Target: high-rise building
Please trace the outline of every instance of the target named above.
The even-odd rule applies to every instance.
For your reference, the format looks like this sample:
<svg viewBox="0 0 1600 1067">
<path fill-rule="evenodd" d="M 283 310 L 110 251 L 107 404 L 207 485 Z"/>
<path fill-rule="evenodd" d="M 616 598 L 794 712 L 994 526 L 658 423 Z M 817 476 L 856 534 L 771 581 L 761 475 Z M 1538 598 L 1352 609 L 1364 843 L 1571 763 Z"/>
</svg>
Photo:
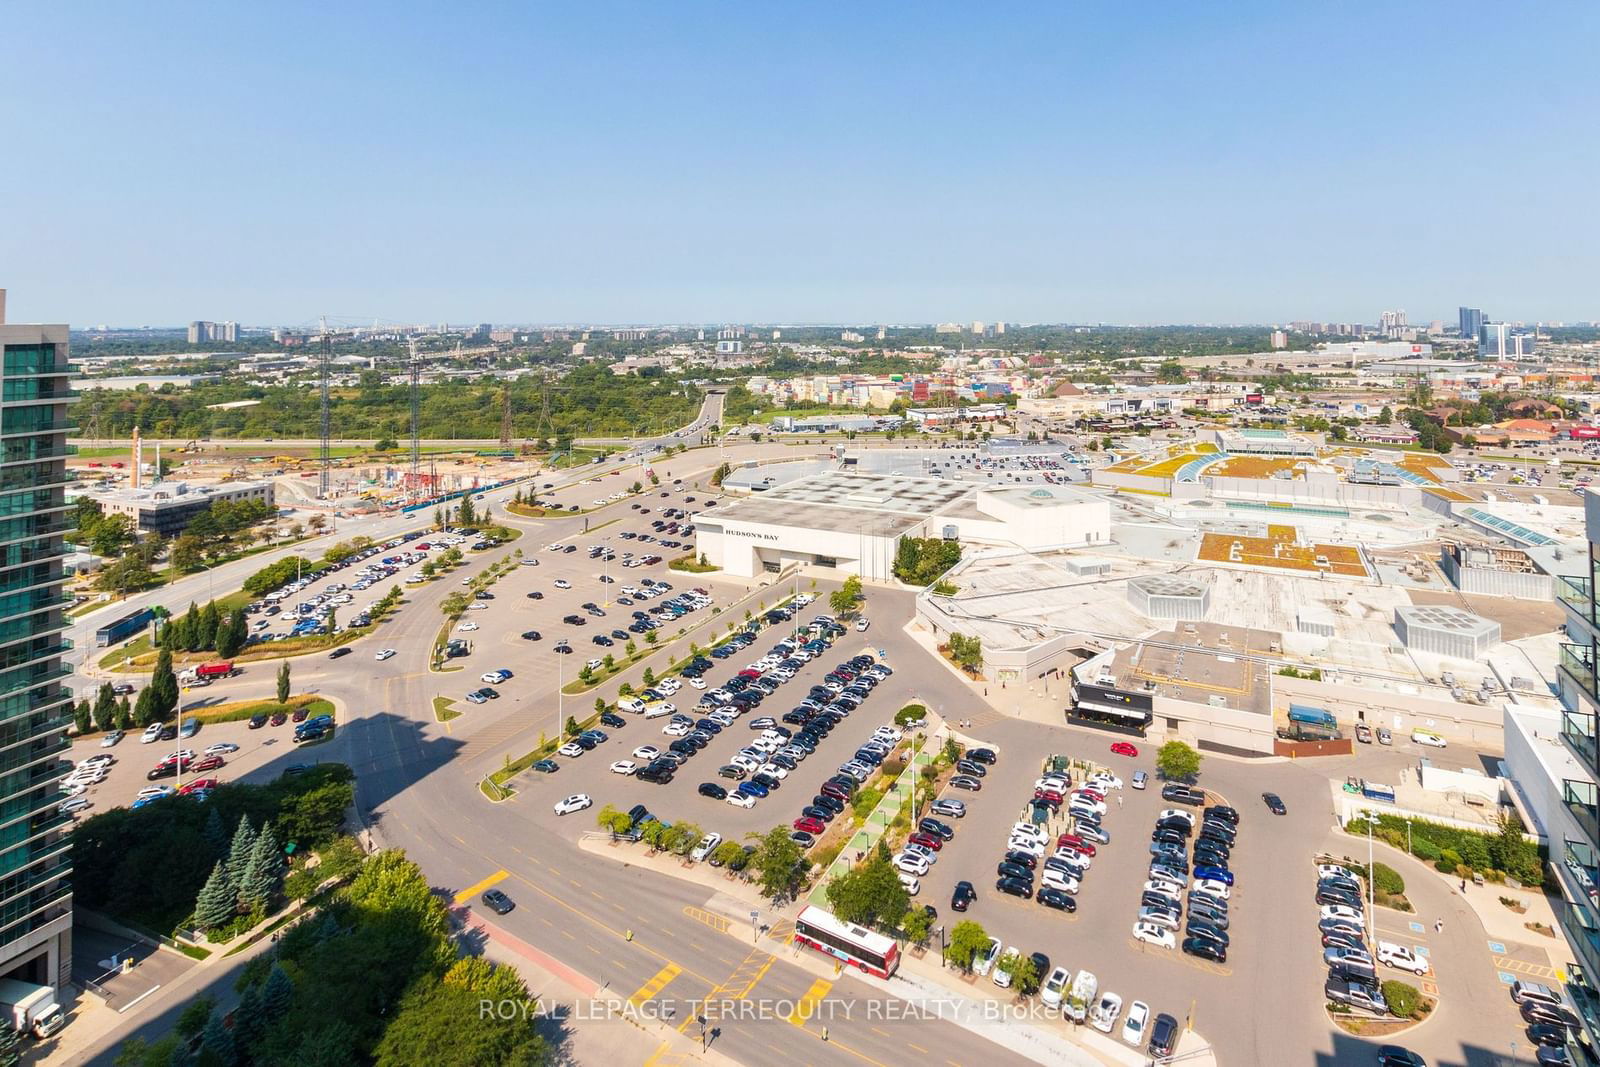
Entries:
<svg viewBox="0 0 1600 1067">
<path fill-rule="evenodd" d="M 187 335 L 188 343 L 195 344 L 216 342 L 235 343 L 238 339 L 238 327 L 234 321 L 218 322 L 197 320 L 189 323 Z"/>
<path fill-rule="evenodd" d="M 1458 310 L 1458 325 L 1460 337 L 1464 339 L 1478 339 L 1486 319 L 1484 312 L 1479 308 L 1461 306 Z"/>
<path fill-rule="evenodd" d="M 1275 350 L 1288 348 L 1288 336 L 1286 332 L 1282 330 L 1274 330 L 1271 334 L 1270 341 L 1271 347 Z"/>
<path fill-rule="evenodd" d="M 0 788 L 3 829 L 0 845 L 0 975 L 64 990 L 72 971 L 70 855 L 66 835 L 71 819 L 58 811 L 71 713 L 71 694 L 62 683 L 71 670 L 62 664 L 68 620 L 64 616 L 63 534 L 70 527 L 65 499 L 69 390 L 69 329 L 67 325 L 6 325 L 0 289 L 0 528 Z"/>
<path fill-rule="evenodd" d="M 1536 338 L 1532 332 L 1506 322 L 1486 322 L 1481 325 L 1478 337 L 1478 352 L 1481 357 L 1496 359 L 1512 359 L 1532 356 L 1535 352 Z"/>
<path fill-rule="evenodd" d="M 1402 309 L 1382 312 L 1380 318 L 1380 331 L 1384 337 L 1398 337 L 1407 325 L 1406 312 Z"/>
<path fill-rule="evenodd" d="M 1582 574 L 1558 578 L 1557 601 L 1564 608 L 1566 642 L 1558 648 L 1557 693 L 1560 715 L 1539 711 L 1535 705 L 1507 703 L 1503 725 L 1507 765 L 1522 807 L 1532 815 L 1532 825 L 1525 827 L 1548 846 L 1548 873 L 1560 890 L 1551 902 L 1571 954 L 1569 963 L 1558 960 L 1557 976 L 1564 976 L 1564 992 L 1592 1041 L 1600 1041 L 1600 889 L 1600 751 L 1597 747 L 1597 709 L 1600 705 L 1596 668 L 1600 642 L 1600 613 L 1596 601 L 1596 576 L 1600 574 L 1600 493 L 1584 492 L 1587 551 L 1576 566 Z"/>
</svg>

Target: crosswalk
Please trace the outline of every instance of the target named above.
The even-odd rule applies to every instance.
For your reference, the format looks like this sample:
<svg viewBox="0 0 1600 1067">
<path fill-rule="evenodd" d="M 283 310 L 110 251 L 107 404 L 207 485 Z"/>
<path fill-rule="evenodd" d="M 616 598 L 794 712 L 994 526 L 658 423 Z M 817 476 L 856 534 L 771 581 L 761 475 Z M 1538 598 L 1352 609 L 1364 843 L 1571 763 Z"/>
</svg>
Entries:
<svg viewBox="0 0 1600 1067">
<path fill-rule="evenodd" d="M 794 1009 L 787 1019 L 790 1024 L 802 1027 L 815 1014 L 817 1006 L 833 986 L 833 982 L 817 979 L 796 1002 Z"/>
<path fill-rule="evenodd" d="M 668 963 L 634 992 L 628 999 L 628 1003 L 636 1010 L 645 1003 L 654 998 L 674 979 L 682 973 L 682 968 L 674 964 Z"/>
</svg>

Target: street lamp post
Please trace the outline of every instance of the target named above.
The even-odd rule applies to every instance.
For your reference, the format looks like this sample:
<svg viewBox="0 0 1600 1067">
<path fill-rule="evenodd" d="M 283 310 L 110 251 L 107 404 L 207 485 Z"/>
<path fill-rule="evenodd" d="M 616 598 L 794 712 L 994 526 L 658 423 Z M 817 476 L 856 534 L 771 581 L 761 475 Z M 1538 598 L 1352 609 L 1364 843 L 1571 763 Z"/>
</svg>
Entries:
<svg viewBox="0 0 1600 1067">
<path fill-rule="evenodd" d="M 752 926 L 752 938 L 754 944 L 758 941 L 758 932 L 759 910 L 751 910 L 750 915 Z"/>
<path fill-rule="evenodd" d="M 941 969 L 944 969 L 946 965 L 946 927 L 941 924 L 939 931 L 941 942 L 941 951 L 940 955 Z"/>
</svg>

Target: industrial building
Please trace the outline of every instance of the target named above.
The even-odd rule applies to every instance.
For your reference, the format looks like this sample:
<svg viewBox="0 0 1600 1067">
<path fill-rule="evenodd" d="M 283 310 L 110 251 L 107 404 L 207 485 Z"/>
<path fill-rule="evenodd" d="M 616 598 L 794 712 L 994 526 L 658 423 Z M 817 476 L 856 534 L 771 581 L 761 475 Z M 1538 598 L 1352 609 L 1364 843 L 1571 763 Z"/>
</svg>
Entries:
<svg viewBox="0 0 1600 1067">
<path fill-rule="evenodd" d="M 66 499 L 70 390 L 69 326 L 5 324 L 5 291 L 0 289 L 0 375 L 4 384 L 0 407 L 0 499 L 4 516 L 0 521 L 0 658 L 6 666 L 0 674 L 0 759 L 5 775 L 0 785 L 6 828 L 0 851 L 0 976 L 65 990 L 72 974 L 70 853 L 65 836 L 72 819 L 59 812 L 59 781 L 69 767 L 67 732 L 71 719 L 71 692 L 64 687 L 63 634 L 71 625 L 64 614 L 63 534 L 70 528 Z"/>
<path fill-rule="evenodd" d="M 730 501 L 694 515 L 698 552 L 730 575 L 745 577 L 777 572 L 791 564 L 822 566 L 881 580 L 890 579 L 900 537 L 930 537 L 1023 549 L 1033 551 L 1104 544 L 1110 537 L 1110 505 L 1103 497 L 1064 485 L 985 487 L 955 480 L 827 470 L 768 490 L 754 498 Z"/>
</svg>

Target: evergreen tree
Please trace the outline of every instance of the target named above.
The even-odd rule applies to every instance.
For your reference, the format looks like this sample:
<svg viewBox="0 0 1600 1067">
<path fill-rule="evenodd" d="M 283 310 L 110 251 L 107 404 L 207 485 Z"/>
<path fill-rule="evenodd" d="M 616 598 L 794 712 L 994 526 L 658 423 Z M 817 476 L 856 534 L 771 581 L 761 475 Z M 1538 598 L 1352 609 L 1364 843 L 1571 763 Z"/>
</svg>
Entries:
<svg viewBox="0 0 1600 1067">
<path fill-rule="evenodd" d="M 196 899 L 194 917 L 197 925 L 202 929 L 210 930 L 225 925 L 236 915 L 236 892 L 223 862 L 218 860 Z"/>
<path fill-rule="evenodd" d="M 181 628 L 180 633 L 183 649 L 193 653 L 200 650 L 199 610 L 192 600 L 189 608 L 180 623 Z"/>
<path fill-rule="evenodd" d="M 227 856 L 228 841 L 219 810 L 214 806 L 210 806 L 210 810 L 202 831 L 202 836 L 207 846 L 210 855 L 220 861 Z"/>
<path fill-rule="evenodd" d="M 218 609 L 214 601 L 210 601 L 202 611 L 199 617 L 197 639 L 200 650 L 211 650 L 217 647 L 217 634 L 220 622 Z"/>
<path fill-rule="evenodd" d="M 243 608 L 235 608 L 225 623 L 219 625 L 216 642 L 216 648 L 220 657 L 227 659 L 236 655 L 244 646 L 249 633 Z"/>
<path fill-rule="evenodd" d="M 202 1035 L 202 1049 L 224 1064 L 233 1064 L 237 1058 L 237 1051 L 232 1032 L 225 1026 L 221 1013 L 215 1013 L 208 1021 Z"/>
<path fill-rule="evenodd" d="M 155 708 L 155 690 L 148 686 L 140 692 L 134 708 L 133 719 L 134 726 L 141 729 L 158 720 Z"/>
<path fill-rule="evenodd" d="M 233 1013 L 233 1030 L 236 1048 L 242 1053 L 248 1056 L 260 1040 L 265 1028 L 265 1019 L 261 996 L 256 986 L 252 985 L 246 988 Z"/>
<path fill-rule="evenodd" d="M 291 669 L 288 660 L 282 660 L 277 673 L 276 686 L 277 703 L 286 704 L 290 696 L 291 680 Z"/>
<path fill-rule="evenodd" d="M 246 870 L 249 864 L 255 841 L 255 831 L 251 828 L 248 815 L 241 817 L 231 843 L 226 862 L 230 883 L 236 888 L 243 884 Z"/>
<path fill-rule="evenodd" d="M 87 699 L 82 699 L 77 705 L 74 714 L 74 723 L 78 734 L 87 734 L 93 727 L 90 704 Z"/>
<path fill-rule="evenodd" d="M 111 684 L 107 682 L 102 684 L 97 694 L 93 710 L 93 718 L 95 729 L 104 732 L 113 728 L 116 709 L 116 699 Z"/>
<path fill-rule="evenodd" d="M 243 881 L 239 887 L 239 894 L 246 907 L 267 911 L 279 891 L 283 874 L 282 859 L 275 837 L 270 826 L 263 826 L 254 843 Z"/>
<path fill-rule="evenodd" d="M 178 704 L 179 696 L 179 689 L 172 663 L 172 653 L 163 650 L 158 656 L 157 663 L 147 690 L 153 693 L 151 708 L 154 717 L 153 721 L 165 721 L 171 717 Z"/>
<path fill-rule="evenodd" d="M 265 1018 L 269 1023 L 283 1016 L 290 1006 L 294 991 L 293 983 L 279 963 L 274 963 L 263 986 L 261 1001 Z"/>
<path fill-rule="evenodd" d="M 132 728 L 132 711 L 128 695 L 123 695 L 119 699 L 115 724 L 115 729 L 126 731 Z"/>
<path fill-rule="evenodd" d="M 18 1033 L 7 1023 L 0 1021 L 0 1067 L 15 1067 L 20 1061 L 20 1054 Z"/>
</svg>

